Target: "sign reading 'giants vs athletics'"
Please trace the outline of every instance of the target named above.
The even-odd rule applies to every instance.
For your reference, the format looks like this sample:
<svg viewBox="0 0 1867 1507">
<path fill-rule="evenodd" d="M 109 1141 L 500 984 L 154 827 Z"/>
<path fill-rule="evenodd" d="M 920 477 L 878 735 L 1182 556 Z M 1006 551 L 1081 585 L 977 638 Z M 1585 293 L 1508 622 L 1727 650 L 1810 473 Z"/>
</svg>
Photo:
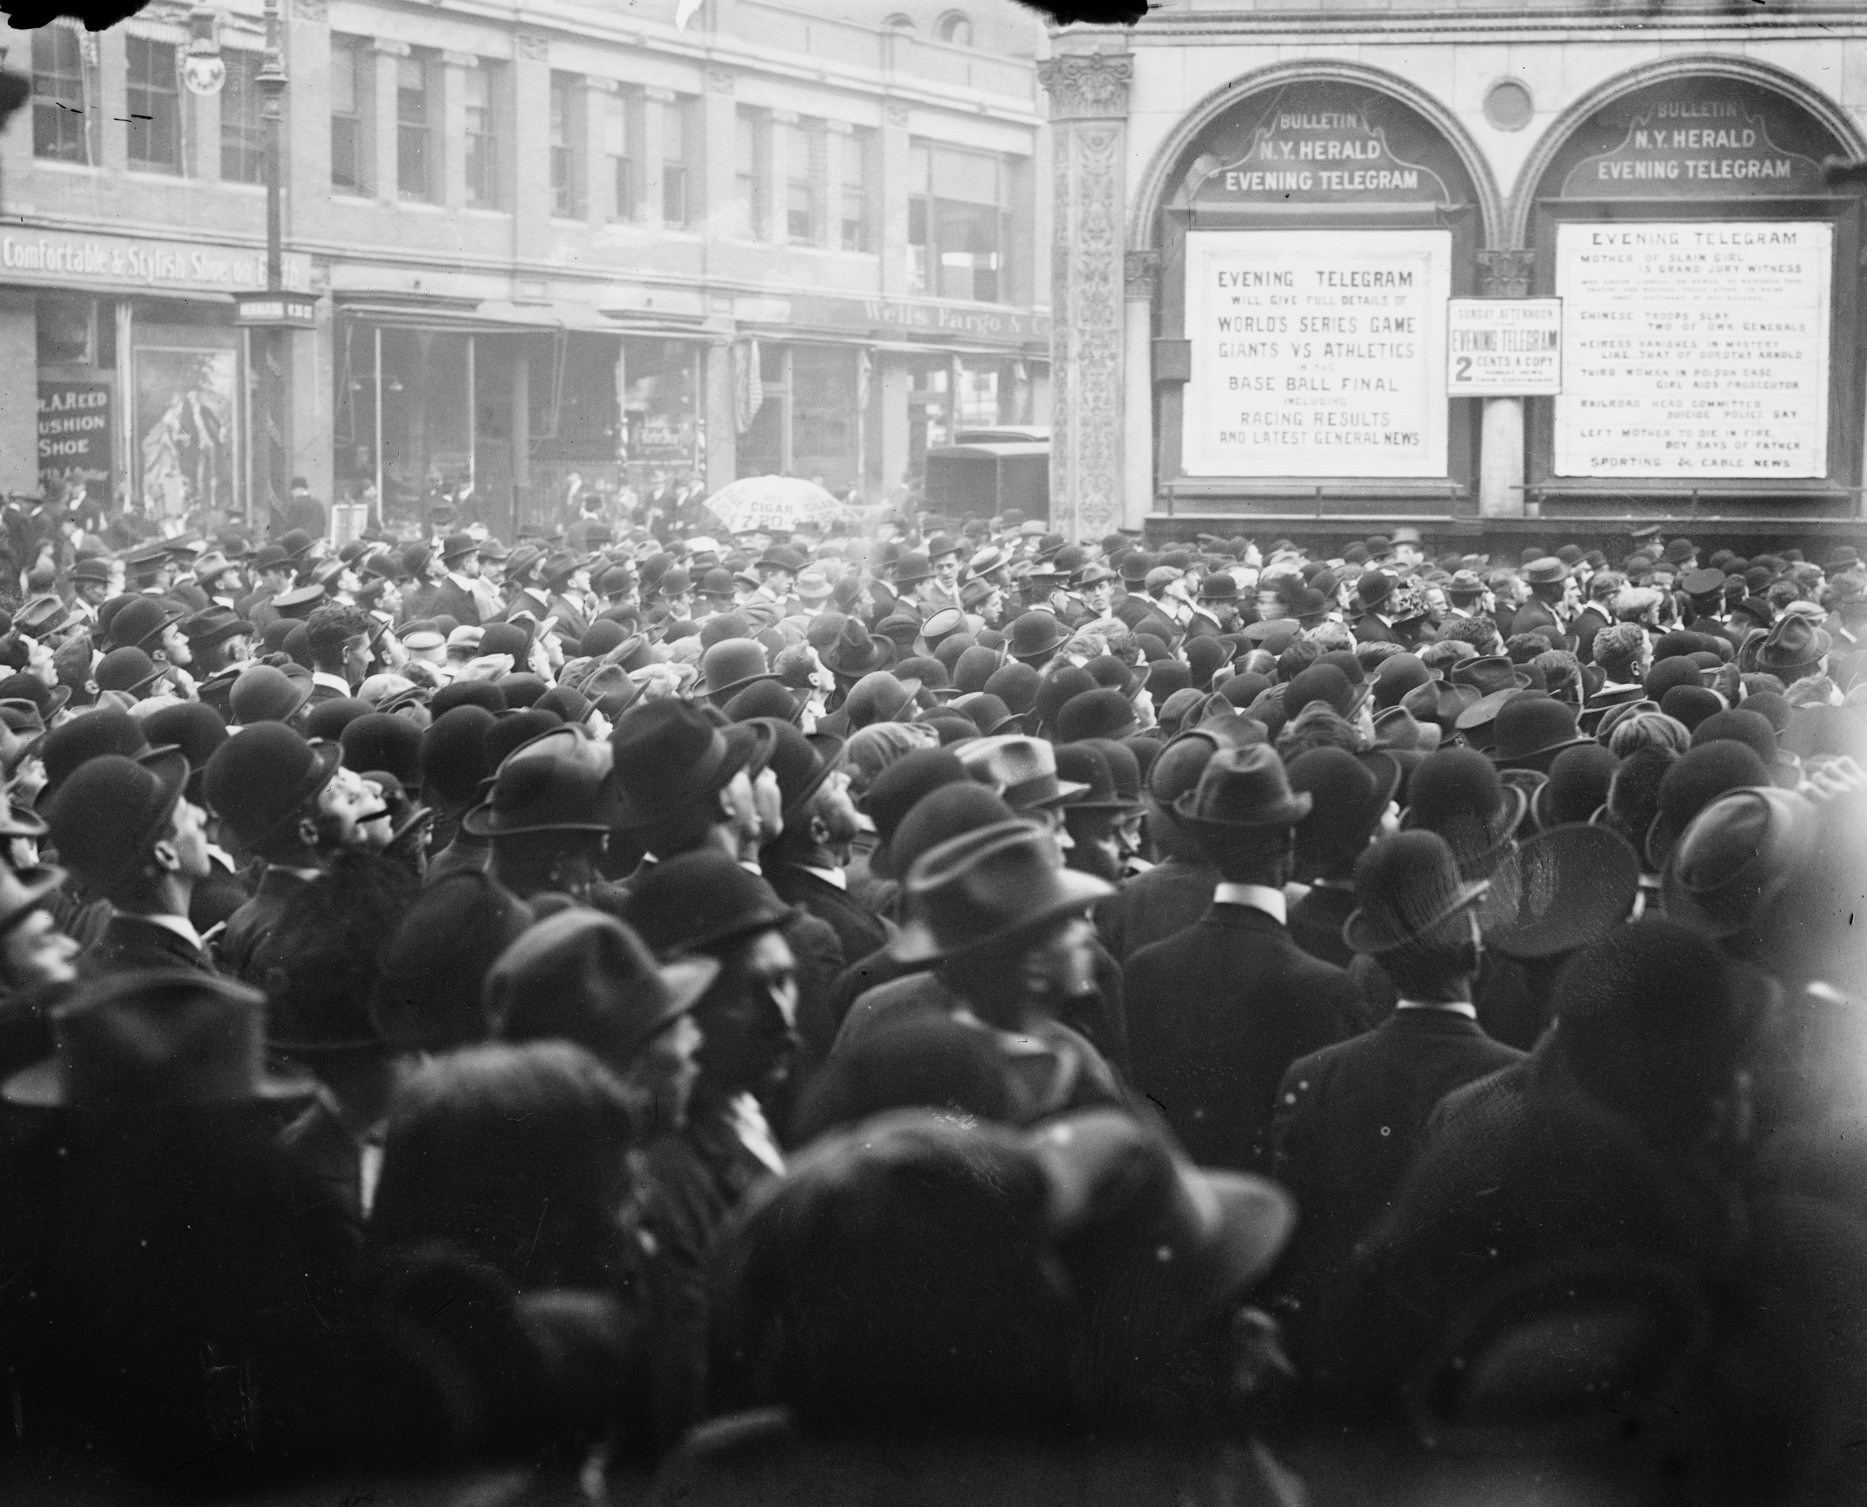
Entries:
<svg viewBox="0 0 1867 1507">
<path fill-rule="evenodd" d="M 1445 312 L 1450 285 L 1451 232 L 1441 230 L 1195 231 L 1186 235 L 1186 326 L 1192 350 L 1183 464 L 1190 475 L 1286 477 L 1440 477 L 1447 467 Z"/>
<path fill-rule="evenodd" d="M 1389 146 L 1386 130 L 1371 124 L 1362 109 L 1286 107 L 1279 96 L 1254 129 L 1249 147 L 1239 159 L 1214 167 L 1196 191 L 1197 202 L 1207 205 L 1257 205 L 1282 202 L 1452 202 L 1446 184 L 1433 169 L 1400 159 Z"/>
</svg>

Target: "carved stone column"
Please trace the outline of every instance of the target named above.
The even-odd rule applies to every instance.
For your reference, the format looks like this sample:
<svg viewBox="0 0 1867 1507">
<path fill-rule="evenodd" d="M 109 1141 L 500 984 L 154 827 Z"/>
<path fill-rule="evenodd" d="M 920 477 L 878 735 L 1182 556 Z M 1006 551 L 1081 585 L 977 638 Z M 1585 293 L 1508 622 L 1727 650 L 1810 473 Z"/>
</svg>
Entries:
<svg viewBox="0 0 1867 1507">
<path fill-rule="evenodd" d="M 1481 421 L 1479 493 L 1480 516 L 1487 518 L 1520 518 L 1526 516 L 1524 399 L 1515 395 L 1483 398 Z M 1483 298 L 1523 298 L 1529 296 L 1535 251 L 1521 248 L 1483 249 L 1478 254 Z"/>
<path fill-rule="evenodd" d="M 1125 304 L 1124 415 L 1124 482 L 1122 527 L 1142 527 L 1154 493 L 1153 463 L 1154 451 L 1152 371 L 1153 300 L 1158 279 L 1160 256 L 1155 250 L 1127 251 L 1124 261 Z"/>
<path fill-rule="evenodd" d="M 1049 97 L 1053 158 L 1051 512 L 1054 527 L 1073 538 L 1099 537 L 1125 520 L 1124 430 L 1125 210 L 1123 162 L 1132 59 L 1123 53 L 1066 53 L 1038 64 L 1039 78 Z"/>
</svg>

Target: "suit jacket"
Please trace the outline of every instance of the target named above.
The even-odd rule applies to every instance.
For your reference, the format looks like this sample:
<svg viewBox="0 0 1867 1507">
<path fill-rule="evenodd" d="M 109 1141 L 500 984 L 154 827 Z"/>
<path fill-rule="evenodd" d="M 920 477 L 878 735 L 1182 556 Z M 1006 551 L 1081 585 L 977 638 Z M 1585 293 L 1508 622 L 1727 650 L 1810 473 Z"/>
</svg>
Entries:
<svg viewBox="0 0 1867 1507">
<path fill-rule="evenodd" d="M 1548 604 L 1533 597 L 1517 608 L 1512 621 L 1510 636 L 1534 632 L 1540 629 L 1553 630 L 1558 647 L 1568 639 L 1564 628 Z"/>
<path fill-rule="evenodd" d="M 1296 1196 L 1303 1215 L 1282 1269 L 1303 1309 L 1347 1275 L 1357 1240 L 1387 1212 L 1421 1142 L 1428 1119 L 1444 1094 L 1522 1059 L 1522 1053 L 1489 1039 L 1475 1021 L 1451 1010 L 1398 1009 L 1372 1031 L 1302 1057 L 1286 1071 L 1277 1094 L 1273 1125 L 1274 1175 Z"/>
<path fill-rule="evenodd" d="M 1151 870 L 1121 882 L 1118 893 L 1099 903 L 1093 917 L 1106 946 L 1118 962 L 1124 963 L 1143 947 L 1178 933 L 1197 923 L 1210 907 L 1212 894 L 1220 876 L 1210 865 L 1181 858 L 1168 858 Z"/>
<path fill-rule="evenodd" d="M 845 961 L 861 959 L 889 943 L 891 933 L 884 922 L 845 891 L 806 869 L 793 865 L 775 866 L 768 879 L 774 889 L 787 904 L 801 907 L 829 925 L 837 934 Z"/>
<path fill-rule="evenodd" d="M 207 954 L 168 928 L 136 916 L 112 914 L 101 934 L 81 955 L 78 969 L 86 977 L 148 969 L 186 969 L 212 973 L 217 971 Z"/>
<path fill-rule="evenodd" d="M 589 621 L 586 609 L 582 604 L 561 593 L 551 596 L 547 611 L 558 618 L 556 631 L 561 639 L 567 642 L 581 639 L 588 631 Z"/>
<path fill-rule="evenodd" d="M 262 873 L 252 899 L 238 908 L 228 920 L 217 949 L 217 958 L 222 972 L 263 987 L 263 978 L 248 977 L 254 952 L 277 924 L 291 898 L 309 882 L 291 871 L 269 866 Z"/>
<path fill-rule="evenodd" d="M 1287 923 L 1290 934 L 1300 947 L 1311 956 L 1346 970 L 1355 954 L 1342 937 L 1342 928 L 1349 915 L 1357 906 L 1353 890 L 1313 886 L 1306 895 L 1289 909 Z"/>
<path fill-rule="evenodd" d="M 1135 953 L 1126 967 L 1126 984 L 1133 1025 L 1131 1048 L 1136 1085 L 1154 1100 L 1196 1163 L 1267 1173 L 1271 1158 L 1270 1133 L 1275 1093 L 1283 1073 L 1296 1058 L 1352 1035 L 1358 996 L 1344 971 L 1306 955 L 1275 918 L 1253 907 L 1215 903 L 1198 925 Z"/>
<path fill-rule="evenodd" d="M 1593 639 L 1599 632 L 1612 625 L 1612 619 L 1602 607 L 1591 603 L 1583 608 L 1571 622 L 1570 628 L 1576 644 L 1577 659 L 1585 663 L 1592 662 Z"/>
<path fill-rule="evenodd" d="M 1356 616 L 1350 626 L 1357 643 L 1390 642 L 1406 647 L 1408 640 L 1390 624 L 1385 622 L 1375 612 L 1365 612 Z"/>
<path fill-rule="evenodd" d="M 479 626 L 482 620 L 477 599 L 469 591 L 465 591 L 449 579 L 442 579 L 429 606 L 427 615 L 431 617 L 450 616 L 461 626 Z"/>
</svg>

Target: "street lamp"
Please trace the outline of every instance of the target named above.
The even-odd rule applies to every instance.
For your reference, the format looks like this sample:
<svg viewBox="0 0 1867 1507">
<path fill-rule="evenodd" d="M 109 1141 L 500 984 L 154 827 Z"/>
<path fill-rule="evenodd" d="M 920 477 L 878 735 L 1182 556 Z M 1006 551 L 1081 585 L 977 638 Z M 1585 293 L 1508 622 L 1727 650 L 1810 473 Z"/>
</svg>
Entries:
<svg viewBox="0 0 1867 1507">
<path fill-rule="evenodd" d="M 269 532 L 283 516 L 289 492 L 292 330 L 282 325 L 256 327 L 253 331 L 259 356 L 259 418 L 255 438 L 259 452 L 256 470 L 267 509 L 266 525 Z M 266 179 L 266 273 L 268 294 L 284 293 L 282 238 L 283 136 L 282 105 L 287 82 L 282 50 L 280 0 L 264 0 L 265 43 L 262 62 L 256 81 L 260 92 Z M 249 525 L 253 525 L 253 500 L 249 497 Z"/>
</svg>

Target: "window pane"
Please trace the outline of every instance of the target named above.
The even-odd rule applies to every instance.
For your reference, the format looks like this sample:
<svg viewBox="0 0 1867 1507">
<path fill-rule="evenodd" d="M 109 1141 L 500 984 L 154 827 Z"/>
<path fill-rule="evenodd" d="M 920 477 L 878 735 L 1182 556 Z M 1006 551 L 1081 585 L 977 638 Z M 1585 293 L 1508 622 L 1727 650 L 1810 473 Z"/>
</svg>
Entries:
<svg viewBox="0 0 1867 1507">
<path fill-rule="evenodd" d="M 84 76 L 80 38 L 72 27 L 53 24 L 32 33 L 34 155 L 65 161 L 89 162 L 85 107 Z"/>
<path fill-rule="evenodd" d="M 255 52 L 223 50 L 226 73 L 221 95 L 221 116 L 220 167 L 222 179 L 255 184 L 264 182 L 266 165 L 264 124 L 261 111 L 262 97 L 257 81 L 263 58 Z"/>
<path fill-rule="evenodd" d="M 554 215 L 569 218 L 581 217 L 583 210 L 581 159 L 577 146 L 580 122 L 576 96 L 582 80 L 566 74 L 554 73 L 551 78 L 549 116 L 551 175 Z"/>
<path fill-rule="evenodd" d="M 671 163 L 685 163 L 687 156 L 686 136 L 688 117 L 686 104 L 682 99 L 662 103 L 663 119 L 664 161 Z"/>
<path fill-rule="evenodd" d="M 466 136 L 464 154 L 467 201 L 481 207 L 496 207 L 498 203 L 498 162 L 491 71 L 493 65 L 482 63 L 464 73 L 463 98 Z"/>
<path fill-rule="evenodd" d="M 636 166 L 631 147 L 630 116 L 635 103 L 629 94 L 620 91 L 604 99 L 604 134 L 606 151 L 610 159 L 614 198 L 613 219 L 624 220 L 634 219 L 638 212 L 638 196 Z"/>
<path fill-rule="evenodd" d="M 331 181 L 333 189 L 367 193 L 370 177 L 367 166 L 369 153 L 364 127 L 361 84 L 365 76 L 356 42 L 346 38 L 333 38 L 331 53 Z"/>
<path fill-rule="evenodd" d="M 867 220 L 866 142 L 863 132 L 857 131 L 840 137 L 841 165 L 841 244 L 844 250 L 865 251 L 871 250 Z"/>
<path fill-rule="evenodd" d="M 912 145 L 910 151 L 910 172 L 909 193 L 926 194 L 932 191 L 931 151 L 926 145 Z"/>
<path fill-rule="evenodd" d="M 749 112 L 741 110 L 736 117 L 735 148 L 736 231 L 745 238 L 762 238 L 764 231 L 764 190 L 758 151 L 758 122 Z"/>
<path fill-rule="evenodd" d="M 357 56 L 354 47 L 346 42 L 333 41 L 330 58 L 330 78 L 331 106 L 333 114 L 350 115 L 357 113 L 358 102 L 357 81 Z"/>
<path fill-rule="evenodd" d="M 128 160 L 132 168 L 173 173 L 180 171 L 180 125 L 176 46 L 133 35 L 127 38 L 128 86 Z"/>
<path fill-rule="evenodd" d="M 997 159 L 986 155 L 942 148 L 933 152 L 931 191 L 935 197 L 996 206 L 999 202 Z"/>
<path fill-rule="evenodd" d="M 397 59 L 398 189 L 401 197 L 422 200 L 431 197 L 433 186 L 433 152 L 428 117 L 427 69 L 425 60 L 417 56 Z"/>
</svg>

